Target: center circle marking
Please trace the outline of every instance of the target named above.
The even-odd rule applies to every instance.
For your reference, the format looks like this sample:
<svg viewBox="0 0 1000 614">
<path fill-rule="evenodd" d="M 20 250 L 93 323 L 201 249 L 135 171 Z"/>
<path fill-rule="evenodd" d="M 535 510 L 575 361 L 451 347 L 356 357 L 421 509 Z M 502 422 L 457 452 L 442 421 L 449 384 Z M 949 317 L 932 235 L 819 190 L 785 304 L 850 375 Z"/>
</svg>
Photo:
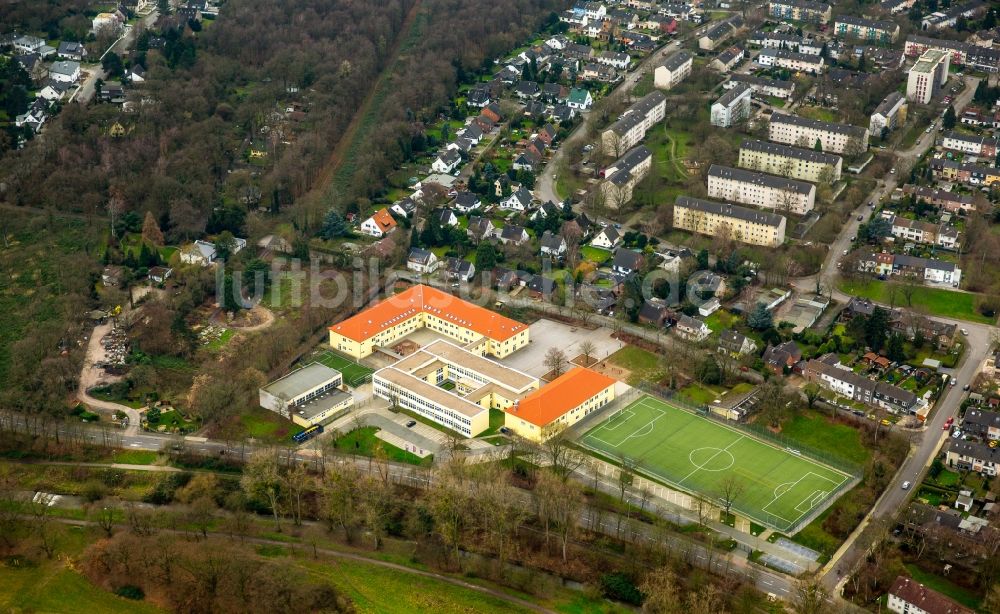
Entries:
<svg viewBox="0 0 1000 614">
<path fill-rule="evenodd" d="M 697 469 L 717 472 L 726 470 L 734 466 L 735 460 L 732 454 L 726 450 L 714 447 L 703 447 L 691 451 L 689 454 L 689 460 Z"/>
</svg>

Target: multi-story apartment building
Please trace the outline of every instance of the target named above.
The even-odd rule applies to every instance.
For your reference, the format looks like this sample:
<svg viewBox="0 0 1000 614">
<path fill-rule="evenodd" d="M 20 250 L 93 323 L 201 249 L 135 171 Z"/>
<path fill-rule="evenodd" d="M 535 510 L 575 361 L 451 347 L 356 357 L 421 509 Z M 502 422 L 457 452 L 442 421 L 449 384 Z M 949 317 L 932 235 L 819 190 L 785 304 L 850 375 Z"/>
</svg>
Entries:
<svg viewBox="0 0 1000 614">
<path fill-rule="evenodd" d="M 899 91 L 892 91 L 883 99 L 870 116 L 869 132 L 872 136 L 881 135 L 883 130 L 893 131 L 905 123 L 908 108 L 906 99 Z"/>
<path fill-rule="evenodd" d="M 895 23 L 887 20 L 879 21 L 848 15 L 840 15 L 835 19 L 834 31 L 837 36 L 865 40 L 870 42 L 889 43 L 894 42 L 899 35 L 900 27 Z"/>
<path fill-rule="evenodd" d="M 725 229 L 733 240 L 745 243 L 770 247 L 776 247 L 782 245 L 785 238 L 786 218 L 780 215 L 762 212 L 731 204 L 699 199 L 686 196 L 678 196 L 674 205 L 673 226 L 691 232 L 714 236 Z"/>
<path fill-rule="evenodd" d="M 755 59 L 757 63 L 763 66 L 774 66 L 796 72 L 803 72 L 811 74 L 820 74 L 824 68 L 824 60 L 822 56 L 795 52 L 785 49 L 764 48 Z"/>
<path fill-rule="evenodd" d="M 630 150 L 604 171 L 605 180 L 602 185 L 605 206 L 616 209 L 631 201 L 635 185 L 645 177 L 652 164 L 652 155 L 649 149 L 641 145 Z"/>
<path fill-rule="evenodd" d="M 741 17 L 732 17 L 709 28 L 699 39 L 699 49 L 709 51 L 714 50 L 717 46 L 743 28 L 743 21 Z"/>
<path fill-rule="evenodd" d="M 830 182 L 838 181 L 842 173 L 842 157 L 809 149 L 794 147 L 776 143 L 747 139 L 741 143 L 738 161 L 740 167 L 806 181 L 817 182 L 823 181 Z"/>
<path fill-rule="evenodd" d="M 869 133 L 866 128 L 845 124 L 809 119 L 791 115 L 775 113 L 770 117 L 769 138 L 774 142 L 803 147 L 813 147 L 818 140 L 824 152 L 859 154 L 867 150 Z"/>
<path fill-rule="evenodd" d="M 779 19 L 817 23 L 828 23 L 831 17 L 832 8 L 829 4 L 804 0 L 771 0 L 767 8 L 770 15 Z"/>
<path fill-rule="evenodd" d="M 904 194 L 910 195 L 931 205 L 939 207 L 953 213 L 961 211 L 966 212 L 976 211 L 976 206 L 974 200 L 971 196 L 933 188 L 917 186 L 908 184 L 903 186 L 902 190 Z"/>
<path fill-rule="evenodd" d="M 693 55 L 683 49 L 670 55 L 658 66 L 654 69 L 654 86 L 658 88 L 668 90 L 674 87 L 683 81 L 691 72 L 693 61 Z"/>
<path fill-rule="evenodd" d="M 948 76 L 950 54 L 944 51 L 935 49 L 928 49 L 920 57 L 908 73 L 907 86 L 907 98 L 920 104 L 929 104 L 932 99 L 940 93 L 942 87 L 947 80 Z"/>
<path fill-rule="evenodd" d="M 605 155 L 620 156 L 643 140 L 648 129 L 663 119 L 665 115 L 666 103 L 666 96 L 661 91 L 653 91 L 632 105 L 618 121 L 613 124 L 602 133 L 602 144 Z"/>
<path fill-rule="evenodd" d="M 728 80 L 722 85 L 726 89 L 731 89 L 740 85 L 748 85 L 755 95 L 762 97 L 774 97 L 782 99 L 787 99 L 793 94 L 795 86 L 794 82 L 765 78 L 739 73 L 737 74 L 732 74 Z"/>
<path fill-rule="evenodd" d="M 871 380 L 854 372 L 849 368 L 841 364 L 836 354 L 827 354 L 817 359 L 810 359 L 806 364 L 803 374 L 806 380 L 816 382 L 837 394 L 874 407 L 881 407 L 889 411 L 907 413 L 913 411 L 918 399 L 914 393 L 890 384 Z"/>
<path fill-rule="evenodd" d="M 961 605 L 942 594 L 929 588 L 906 576 L 901 575 L 896 578 L 888 593 L 887 604 L 888 611 L 898 614 L 973 614 L 973 611 Z"/>
<path fill-rule="evenodd" d="M 981 157 L 986 157 L 992 159 L 996 158 L 999 140 L 995 138 L 976 135 L 965 134 L 953 131 L 945 132 L 942 142 L 942 146 L 946 149 L 957 151 Z"/>
<path fill-rule="evenodd" d="M 711 105 L 710 114 L 710 124 L 721 127 L 730 127 L 748 118 L 752 111 L 751 100 L 752 90 L 749 85 L 743 84 L 728 90 L 716 101 Z"/>
<path fill-rule="evenodd" d="M 528 344 L 530 335 L 528 326 L 429 286 L 415 285 L 329 328 L 329 340 L 332 348 L 355 358 L 363 358 L 373 353 L 377 348 L 388 346 L 420 328 L 426 328 L 447 336 L 470 348 L 474 347 L 482 355 L 490 354 L 501 359 Z"/>
<path fill-rule="evenodd" d="M 803 215 L 814 208 L 816 191 L 815 185 L 806 182 L 748 170 L 713 164 L 709 170 L 707 180 L 708 197 L 750 205 L 781 212 Z"/>
<path fill-rule="evenodd" d="M 906 40 L 904 50 L 905 55 L 912 57 L 918 57 L 928 50 L 938 50 L 943 51 L 949 54 L 951 64 L 962 65 L 967 64 L 967 54 L 971 45 L 965 42 L 941 39 L 937 39 L 916 35 L 909 35 Z"/>
</svg>

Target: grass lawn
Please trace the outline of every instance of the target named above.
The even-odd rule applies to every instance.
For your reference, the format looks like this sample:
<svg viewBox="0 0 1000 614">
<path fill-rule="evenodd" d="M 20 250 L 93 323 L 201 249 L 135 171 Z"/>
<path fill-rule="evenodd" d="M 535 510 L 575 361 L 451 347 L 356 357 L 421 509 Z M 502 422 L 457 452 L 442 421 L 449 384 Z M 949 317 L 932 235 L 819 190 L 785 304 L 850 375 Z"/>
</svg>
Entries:
<svg viewBox="0 0 1000 614">
<path fill-rule="evenodd" d="M 230 341 L 235 334 L 235 330 L 226 328 L 222 330 L 220 334 L 215 338 L 208 342 L 205 346 L 209 351 L 218 351 Z"/>
<path fill-rule="evenodd" d="M 499 433 L 499 429 L 505 425 L 505 412 L 494 408 L 490 408 L 489 413 L 489 428 L 476 437 L 479 438 L 483 438 L 490 437 Z"/>
<path fill-rule="evenodd" d="M 712 331 L 717 333 L 730 328 L 738 321 L 738 317 L 725 310 L 721 309 L 716 311 L 703 320 Z"/>
<path fill-rule="evenodd" d="M 138 409 L 144 406 L 143 400 L 131 399 L 120 396 L 117 392 L 118 389 L 108 386 L 102 386 L 88 390 L 88 394 L 97 399 L 108 402 L 116 403 L 127 406 L 134 409 Z"/>
<path fill-rule="evenodd" d="M 825 108 L 812 106 L 800 106 L 795 112 L 800 116 L 816 120 L 828 122 L 833 122 L 837 121 L 837 117 L 834 111 Z"/>
<path fill-rule="evenodd" d="M 696 383 L 693 383 L 680 390 L 680 393 L 691 401 L 695 405 L 708 405 L 720 397 L 719 393 L 709 388 L 700 385 Z"/>
<path fill-rule="evenodd" d="M 659 358 L 651 352 L 635 346 L 625 346 L 610 356 L 607 360 L 613 364 L 629 370 L 631 374 L 628 378 L 628 384 L 633 385 L 641 381 L 657 382 L 661 377 L 662 371 L 659 364 Z"/>
<path fill-rule="evenodd" d="M 920 583 L 949 597 L 967 607 L 973 609 L 977 609 L 980 604 L 980 596 L 965 588 L 952 583 L 948 580 L 934 574 L 928 573 L 915 565 L 906 563 L 905 567 L 913 579 Z"/>
<path fill-rule="evenodd" d="M 792 531 L 803 518 L 833 501 L 839 488 L 849 481 L 849 476 L 800 454 L 794 454 L 754 438 L 744 432 L 697 415 L 655 398 L 647 396 L 634 402 L 612 418 L 603 422 L 583 436 L 581 443 L 613 459 L 625 457 L 639 460 L 639 470 L 673 487 L 701 494 L 713 500 L 721 499 L 726 481 L 734 477 L 743 488 L 733 499 L 732 510 L 757 522 L 782 531 Z"/>
<path fill-rule="evenodd" d="M 115 450 L 107 457 L 107 461 L 112 463 L 142 465 L 152 465 L 157 461 L 159 454 L 153 451 L 135 450 Z"/>
<path fill-rule="evenodd" d="M 995 319 L 982 316 L 975 308 L 975 294 L 919 286 L 913 296 L 913 307 L 930 315 L 960 319 L 993 325 Z M 890 304 L 889 288 L 894 282 L 861 281 L 857 282 L 842 280 L 838 285 L 840 290 L 851 295 L 869 299 L 884 304 Z M 901 304 L 905 302 L 901 292 L 898 292 L 896 303 Z"/>
<path fill-rule="evenodd" d="M 462 614 L 468 612 L 527 612 L 525 610 L 508 602 L 468 589 L 445 583 L 434 579 L 401 572 L 361 562 L 326 561 L 321 563 L 302 562 L 299 566 L 316 580 L 324 580 L 336 586 L 348 596 L 359 613 L 406 614 L 413 612 L 434 612 L 444 614 Z"/>
<path fill-rule="evenodd" d="M 611 252 L 608 250 L 588 245 L 580 247 L 580 252 L 583 257 L 584 258 L 599 265 L 607 261 L 611 256 Z"/>
<path fill-rule="evenodd" d="M 781 435 L 785 438 L 800 444 L 805 448 L 817 450 L 855 465 L 862 465 L 870 459 L 870 451 L 861 444 L 861 436 L 859 431 L 847 425 L 833 424 L 824 416 L 816 412 L 807 411 L 797 415 L 783 424 Z"/>
<path fill-rule="evenodd" d="M 364 366 L 347 357 L 329 350 L 325 350 L 318 355 L 313 357 L 311 361 L 317 361 L 329 367 L 339 371 L 343 374 L 344 381 L 348 386 L 355 387 L 363 383 L 374 371 L 374 370 Z"/>
<path fill-rule="evenodd" d="M 15 567 L 4 561 L 0 562 L 0 610 L 7 612 L 78 612 L 149 613 L 162 611 L 150 604 L 122 598 L 97 587 L 81 574 L 72 569 L 70 561 L 64 555 L 75 557 L 79 555 L 93 536 L 88 536 L 82 530 L 59 531 L 58 547 L 60 555 L 50 560 L 40 555 L 23 565 Z"/>
<path fill-rule="evenodd" d="M 256 439 L 287 442 L 291 437 L 305 429 L 284 418 L 275 413 L 261 408 L 255 408 L 241 416 L 241 422 L 247 434 Z"/>
<path fill-rule="evenodd" d="M 387 459 L 391 461 L 408 463 L 415 465 L 430 464 L 432 456 L 424 459 L 390 444 L 376 437 L 375 434 L 379 429 L 375 427 L 360 427 L 334 440 L 334 447 L 342 452 L 365 456 L 374 456 L 376 446 L 381 445 Z"/>
</svg>

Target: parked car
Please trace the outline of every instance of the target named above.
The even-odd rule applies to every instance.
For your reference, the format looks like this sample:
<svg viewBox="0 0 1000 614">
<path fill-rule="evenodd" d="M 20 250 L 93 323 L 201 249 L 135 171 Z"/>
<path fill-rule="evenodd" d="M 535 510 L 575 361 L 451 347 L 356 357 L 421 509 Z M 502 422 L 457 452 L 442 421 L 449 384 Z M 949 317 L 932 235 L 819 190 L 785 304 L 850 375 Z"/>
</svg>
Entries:
<svg viewBox="0 0 1000 614">
<path fill-rule="evenodd" d="M 901 486 L 901 487 L 903 490 L 907 490 L 910 488 L 911 484 L 911 482 L 909 481 L 904 481 Z"/>
<path fill-rule="evenodd" d="M 404 425 L 408 428 L 411 428 L 416 425 L 416 421 L 414 420 L 410 420 Z"/>
</svg>

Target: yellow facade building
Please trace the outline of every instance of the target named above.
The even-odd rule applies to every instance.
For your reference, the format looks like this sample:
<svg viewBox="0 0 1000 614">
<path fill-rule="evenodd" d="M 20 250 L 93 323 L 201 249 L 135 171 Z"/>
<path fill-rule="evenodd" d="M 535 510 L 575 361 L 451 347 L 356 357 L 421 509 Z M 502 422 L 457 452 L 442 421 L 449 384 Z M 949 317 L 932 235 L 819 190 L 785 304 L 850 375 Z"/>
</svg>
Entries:
<svg viewBox="0 0 1000 614">
<path fill-rule="evenodd" d="M 479 354 L 503 358 L 529 343 L 529 330 L 528 326 L 429 286 L 416 285 L 401 293 L 387 299 L 360 313 L 329 328 L 329 342 L 333 349 L 358 359 L 368 356 L 377 348 L 390 345 L 421 328 L 427 328 L 450 338 Z"/>
<path fill-rule="evenodd" d="M 614 400 L 615 396 L 615 380 L 604 375 L 583 367 L 575 367 L 505 410 L 505 426 L 521 437 L 536 442 L 542 442 Z"/>
</svg>

